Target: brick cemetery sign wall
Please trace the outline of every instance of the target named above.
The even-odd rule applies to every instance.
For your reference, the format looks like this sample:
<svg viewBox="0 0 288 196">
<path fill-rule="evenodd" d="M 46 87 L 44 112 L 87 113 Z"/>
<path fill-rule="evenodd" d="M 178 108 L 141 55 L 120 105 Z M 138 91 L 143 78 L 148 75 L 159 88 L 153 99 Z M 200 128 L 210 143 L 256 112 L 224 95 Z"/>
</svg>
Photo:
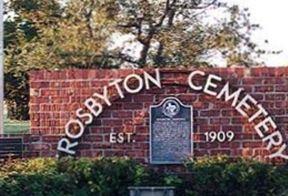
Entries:
<svg viewBox="0 0 288 196">
<path fill-rule="evenodd" d="M 71 154 L 77 156 L 128 156 L 145 163 L 165 163 L 182 162 L 185 153 L 189 157 L 223 154 L 233 157 L 242 156 L 273 162 L 282 162 L 288 159 L 287 154 L 288 112 L 288 68 L 210 68 L 208 69 L 184 69 L 112 70 L 83 70 L 73 69 L 58 71 L 34 71 L 30 73 L 30 104 L 31 134 L 24 139 L 24 156 L 50 156 Z M 175 156 L 179 151 L 179 157 Z"/>
</svg>

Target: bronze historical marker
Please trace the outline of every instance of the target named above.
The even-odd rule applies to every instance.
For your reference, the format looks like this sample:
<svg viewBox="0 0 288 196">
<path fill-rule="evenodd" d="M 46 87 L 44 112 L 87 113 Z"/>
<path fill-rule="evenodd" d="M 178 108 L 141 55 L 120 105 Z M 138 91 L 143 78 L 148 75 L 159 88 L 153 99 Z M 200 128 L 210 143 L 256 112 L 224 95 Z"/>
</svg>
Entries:
<svg viewBox="0 0 288 196">
<path fill-rule="evenodd" d="M 178 164 L 182 163 L 187 158 L 192 155 L 192 148 L 193 144 L 192 139 L 192 107 L 183 105 L 179 99 L 172 97 L 170 97 L 163 100 L 159 105 L 155 105 L 150 107 L 150 163 L 155 164 Z"/>
</svg>

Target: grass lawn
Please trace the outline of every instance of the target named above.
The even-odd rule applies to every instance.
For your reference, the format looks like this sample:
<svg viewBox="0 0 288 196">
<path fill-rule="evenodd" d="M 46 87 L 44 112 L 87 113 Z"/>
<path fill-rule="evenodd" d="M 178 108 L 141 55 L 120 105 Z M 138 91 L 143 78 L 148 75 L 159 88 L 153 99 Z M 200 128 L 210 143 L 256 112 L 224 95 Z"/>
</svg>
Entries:
<svg viewBox="0 0 288 196">
<path fill-rule="evenodd" d="M 29 121 L 19 121 L 11 120 L 7 119 L 7 117 L 4 112 L 4 134 L 11 134 L 24 133 L 28 133 L 29 131 Z"/>
</svg>

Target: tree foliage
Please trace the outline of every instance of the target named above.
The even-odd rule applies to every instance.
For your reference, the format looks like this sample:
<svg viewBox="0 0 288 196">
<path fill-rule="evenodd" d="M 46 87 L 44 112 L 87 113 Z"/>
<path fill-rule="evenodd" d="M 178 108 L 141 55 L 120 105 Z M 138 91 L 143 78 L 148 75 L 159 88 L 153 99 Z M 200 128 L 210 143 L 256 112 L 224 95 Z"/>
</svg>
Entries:
<svg viewBox="0 0 288 196">
<path fill-rule="evenodd" d="M 105 49 L 106 42 L 111 33 L 110 28 L 115 22 L 112 14 L 108 15 L 109 13 L 107 9 L 114 2 L 102 1 L 72 1 L 64 7 L 57 0 L 24 0 L 20 1 L 16 0 L 7 1 L 6 8 L 6 14 L 7 18 L 4 23 L 5 31 L 4 42 L 5 52 L 5 97 L 8 108 L 8 116 L 13 119 L 26 120 L 29 118 L 28 111 L 29 93 L 28 78 L 27 74 L 30 69 L 51 69 L 71 67 L 76 67 L 87 68 L 101 63 L 98 58 Z"/>
<path fill-rule="evenodd" d="M 159 0 L 155 1 L 149 0 L 69 0 L 65 1 L 51 0 L 9 0 L 5 6 L 6 19 L 4 23 L 5 71 L 5 99 L 15 107 L 25 106 L 27 111 L 28 99 L 27 72 L 32 69 L 58 69 L 70 67 L 87 68 L 103 68 L 132 67 L 141 68 L 149 66 L 156 67 L 179 66 L 212 66 L 211 59 L 219 55 L 229 65 L 237 64 L 247 66 L 256 65 L 255 58 L 266 51 L 258 49 L 257 45 L 251 40 L 251 33 L 260 26 L 250 22 L 248 9 L 241 10 L 238 6 L 221 3 L 216 0 Z M 18 110 L 14 108 L 16 112 L 22 113 L 22 109 Z M 130 38 L 123 42 L 125 36 Z"/>
<path fill-rule="evenodd" d="M 249 13 L 247 9 L 242 10 L 237 6 L 229 6 L 216 0 L 160 0 L 156 1 L 142 0 L 77 0 L 69 1 L 63 5 L 58 1 L 39 0 L 27 1 L 11 0 L 7 9 L 16 13 L 13 19 L 6 21 L 7 25 L 12 25 L 13 32 L 7 32 L 8 38 L 6 48 L 7 57 L 6 63 L 7 67 L 19 68 L 26 71 L 31 69 L 76 67 L 87 68 L 97 66 L 119 66 L 127 62 L 137 67 L 154 66 L 165 66 L 178 65 L 191 66 L 201 64 L 212 65 L 207 59 L 216 53 L 222 55 L 223 59 L 227 60 L 228 65 L 237 64 L 250 66 L 255 64 L 255 56 L 265 52 L 258 49 L 256 44 L 250 39 L 251 33 L 260 26 L 249 21 Z M 130 36 L 129 42 L 116 47 L 111 47 L 118 39 L 113 38 L 114 34 L 126 35 Z M 136 44 L 139 52 L 135 51 L 130 54 L 125 53 L 124 47 L 128 44 Z M 11 36 L 14 38 L 11 43 Z"/>
<path fill-rule="evenodd" d="M 19 1 L 15 0 L 10 2 L 10 7 L 17 13 L 16 17 L 20 24 L 28 25 L 28 30 L 35 29 L 34 36 L 27 40 L 27 33 L 21 29 L 16 33 L 17 41 L 13 45 L 11 44 L 6 48 L 7 56 L 6 60 L 8 69 L 15 61 L 13 68 L 18 69 L 25 70 L 46 68 L 50 69 L 57 68 L 74 67 L 76 66 L 83 67 L 98 63 L 93 57 L 98 56 L 104 49 L 108 37 L 111 33 L 110 26 L 114 23 L 113 16 L 108 16 L 106 8 L 109 4 L 99 1 L 72 1 L 64 7 L 59 4 L 59 2 L 47 0 L 42 1 L 34 0 L 34 4 L 28 0 L 26 4 L 19 5 Z"/>
<path fill-rule="evenodd" d="M 120 10 L 117 17 L 119 30 L 124 34 L 132 34 L 133 38 L 130 41 L 139 43 L 141 48 L 138 59 L 130 55 L 123 54 L 120 47 L 119 51 L 121 60 L 134 64 L 138 67 L 153 66 L 168 66 L 179 65 L 186 66 L 211 65 L 208 59 L 219 53 L 224 60 L 226 60 L 228 65 L 236 64 L 250 66 L 255 64 L 255 57 L 264 52 L 258 49 L 256 44 L 250 38 L 252 32 L 260 26 L 249 21 L 249 13 L 247 9 L 242 10 L 236 5 L 229 6 L 216 0 L 161 0 L 157 1 L 129 0 L 121 0 L 119 3 Z M 221 14 L 226 15 L 222 18 Z"/>
</svg>

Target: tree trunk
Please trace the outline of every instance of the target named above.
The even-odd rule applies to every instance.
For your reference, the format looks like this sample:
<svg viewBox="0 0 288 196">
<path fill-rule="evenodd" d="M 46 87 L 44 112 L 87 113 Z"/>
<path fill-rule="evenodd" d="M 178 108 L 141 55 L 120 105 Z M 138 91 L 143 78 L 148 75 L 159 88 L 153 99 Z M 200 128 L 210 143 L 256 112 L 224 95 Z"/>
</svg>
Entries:
<svg viewBox="0 0 288 196">
<path fill-rule="evenodd" d="M 154 60 L 155 64 L 158 66 L 162 64 L 163 62 L 162 54 L 164 49 L 164 45 L 161 43 L 160 43 L 158 48 L 156 56 Z"/>
<path fill-rule="evenodd" d="M 150 47 L 151 41 L 155 33 L 155 31 L 154 27 L 151 27 L 151 29 L 149 33 L 142 43 L 143 45 L 143 47 L 140 54 L 139 64 L 139 68 L 143 68 L 145 65 L 147 61 L 148 54 Z"/>
<path fill-rule="evenodd" d="M 148 43 L 144 45 L 143 46 L 143 47 L 140 54 L 139 64 L 139 68 L 143 68 L 145 65 L 147 61 L 148 52 L 150 48 L 150 40 L 149 43 Z"/>
</svg>

